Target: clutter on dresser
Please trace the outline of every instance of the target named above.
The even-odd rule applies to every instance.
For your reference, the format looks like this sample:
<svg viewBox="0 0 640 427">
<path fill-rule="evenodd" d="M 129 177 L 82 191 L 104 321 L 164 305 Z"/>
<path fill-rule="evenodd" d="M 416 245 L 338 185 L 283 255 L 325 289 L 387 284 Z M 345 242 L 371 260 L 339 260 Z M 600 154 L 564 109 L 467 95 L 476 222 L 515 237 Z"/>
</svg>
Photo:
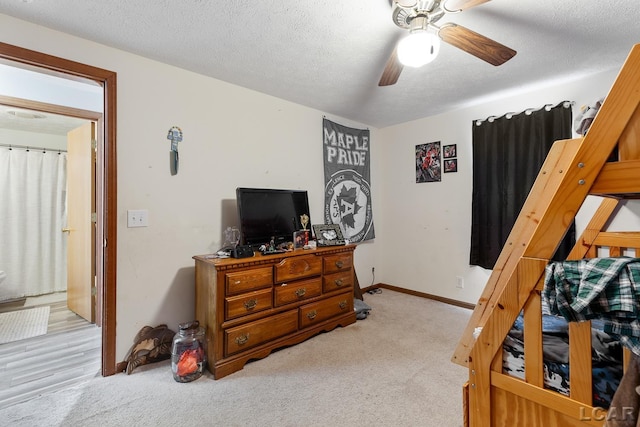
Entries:
<svg viewBox="0 0 640 427">
<path fill-rule="evenodd" d="M 339 225 L 337 224 L 317 224 L 312 226 L 315 236 L 316 236 L 317 246 L 329 246 L 344 245 L 346 243 Z"/>
</svg>

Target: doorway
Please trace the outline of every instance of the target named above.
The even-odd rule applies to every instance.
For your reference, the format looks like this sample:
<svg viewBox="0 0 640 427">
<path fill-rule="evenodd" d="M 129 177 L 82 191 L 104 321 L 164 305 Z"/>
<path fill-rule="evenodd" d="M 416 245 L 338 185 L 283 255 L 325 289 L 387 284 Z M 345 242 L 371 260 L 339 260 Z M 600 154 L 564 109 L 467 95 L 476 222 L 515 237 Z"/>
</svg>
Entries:
<svg viewBox="0 0 640 427">
<path fill-rule="evenodd" d="M 96 124 L 102 121 L 102 112 L 76 110 L 75 117 L 56 114 L 60 106 L 37 103 L 39 110 L 27 109 L 25 105 L 36 106 L 36 101 L 11 98 L 0 95 L 0 151 L 5 169 L 0 186 L 3 202 L 1 211 L 8 221 L 0 222 L 0 265 L 6 279 L 0 287 L 0 302 L 5 308 L 9 304 L 19 309 L 18 301 L 32 301 L 36 297 L 45 301 L 66 301 L 69 309 L 91 323 L 101 324 L 99 311 L 96 306 L 95 277 L 95 192 L 95 146 L 101 143 L 95 134 Z M 7 325 L 0 325 L 0 330 L 6 331 Z M 102 105 L 102 94 L 98 99 Z"/>
<path fill-rule="evenodd" d="M 104 103 L 103 119 L 97 128 L 103 143 L 96 146 L 96 240 L 95 250 L 97 311 L 101 312 L 102 334 L 101 371 L 103 376 L 116 374 L 115 346 L 116 308 L 117 197 L 116 160 L 116 73 L 106 70 L 7 44 L 0 42 L 0 59 L 10 61 L 46 74 L 51 74 L 71 80 L 86 79 L 97 83 L 102 86 Z M 38 111 L 37 105 L 31 108 Z"/>
</svg>

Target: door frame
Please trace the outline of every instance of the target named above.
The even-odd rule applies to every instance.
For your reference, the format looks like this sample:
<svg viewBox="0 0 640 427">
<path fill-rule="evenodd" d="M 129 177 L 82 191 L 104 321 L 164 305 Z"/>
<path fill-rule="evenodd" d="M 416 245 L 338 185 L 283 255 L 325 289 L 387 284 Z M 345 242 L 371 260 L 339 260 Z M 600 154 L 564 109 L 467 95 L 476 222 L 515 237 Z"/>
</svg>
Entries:
<svg viewBox="0 0 640 427">
<path fill-rule="evenodd" d="M 117 168 L 116 145 L 116 106 L 117 76 L 114 72 L 12 45 L 0 42 L 0 58 L 60 73 L 71 79 L 77 77 L 94 81 L 102 86 L 104 105 L 102 129 L 98 129 L 98 133 L 103 132 L 103 145 L 97 149 L 97 178 L 96 187 L 97 215 L 96 238 L 96 267 L 99 309 L 102 313 L 102 351 L 101 372 L 104 377 L 116 374 L 116 289 L 117 233 Z"/>
</svg>

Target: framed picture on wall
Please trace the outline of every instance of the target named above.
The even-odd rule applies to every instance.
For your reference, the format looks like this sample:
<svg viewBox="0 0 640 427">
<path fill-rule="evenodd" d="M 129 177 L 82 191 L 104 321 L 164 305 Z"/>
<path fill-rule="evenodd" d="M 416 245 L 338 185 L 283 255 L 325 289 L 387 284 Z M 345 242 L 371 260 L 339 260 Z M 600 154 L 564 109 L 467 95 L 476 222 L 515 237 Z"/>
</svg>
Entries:
<svg viewBox="0 0 640 427">
<path fill-rule="evenodd" d="M 415 147 L 416 175 L 416 183 L 431 182 L 437 182 L 441 181 L 441 145 L 439 141 L 417 145 Z"/>
<path fill-rule="evenodd" d="M 456 144 L 450 144 L 452 145 L 447 145 L 443 146 L 443 158 L 445 159 L 449 158 L 453 158 L 457 156 L 457 148 Z"/>
<path fill-rule="evenodd" d="M 457 159 L 445 159 L 444 162 L 444 173 L 457 172 Z"/>
</svg>

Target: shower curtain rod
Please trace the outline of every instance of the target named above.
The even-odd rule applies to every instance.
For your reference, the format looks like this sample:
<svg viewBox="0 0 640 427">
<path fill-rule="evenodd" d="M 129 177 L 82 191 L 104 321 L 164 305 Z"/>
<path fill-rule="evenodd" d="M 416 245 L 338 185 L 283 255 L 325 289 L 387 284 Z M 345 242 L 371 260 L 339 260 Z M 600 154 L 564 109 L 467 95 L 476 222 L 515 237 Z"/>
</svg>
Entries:
<svg viewBox="0 0 640 427">
<path fill-rule="evenodd" d="M 47 148 L 43 147 L 27 146 L 11 144 L 8 144 L 0 143 L 0 147 L 5 147 L 11 149 L 15 148 L 18 149 L 23 149 L 27 151 L 33 150 L 36 151 L 43 151 L 41 152 L 49 151 L 61 153 L 62 152 L 67 152 L 67 150 L 61 149 Z"/>
</svg>

